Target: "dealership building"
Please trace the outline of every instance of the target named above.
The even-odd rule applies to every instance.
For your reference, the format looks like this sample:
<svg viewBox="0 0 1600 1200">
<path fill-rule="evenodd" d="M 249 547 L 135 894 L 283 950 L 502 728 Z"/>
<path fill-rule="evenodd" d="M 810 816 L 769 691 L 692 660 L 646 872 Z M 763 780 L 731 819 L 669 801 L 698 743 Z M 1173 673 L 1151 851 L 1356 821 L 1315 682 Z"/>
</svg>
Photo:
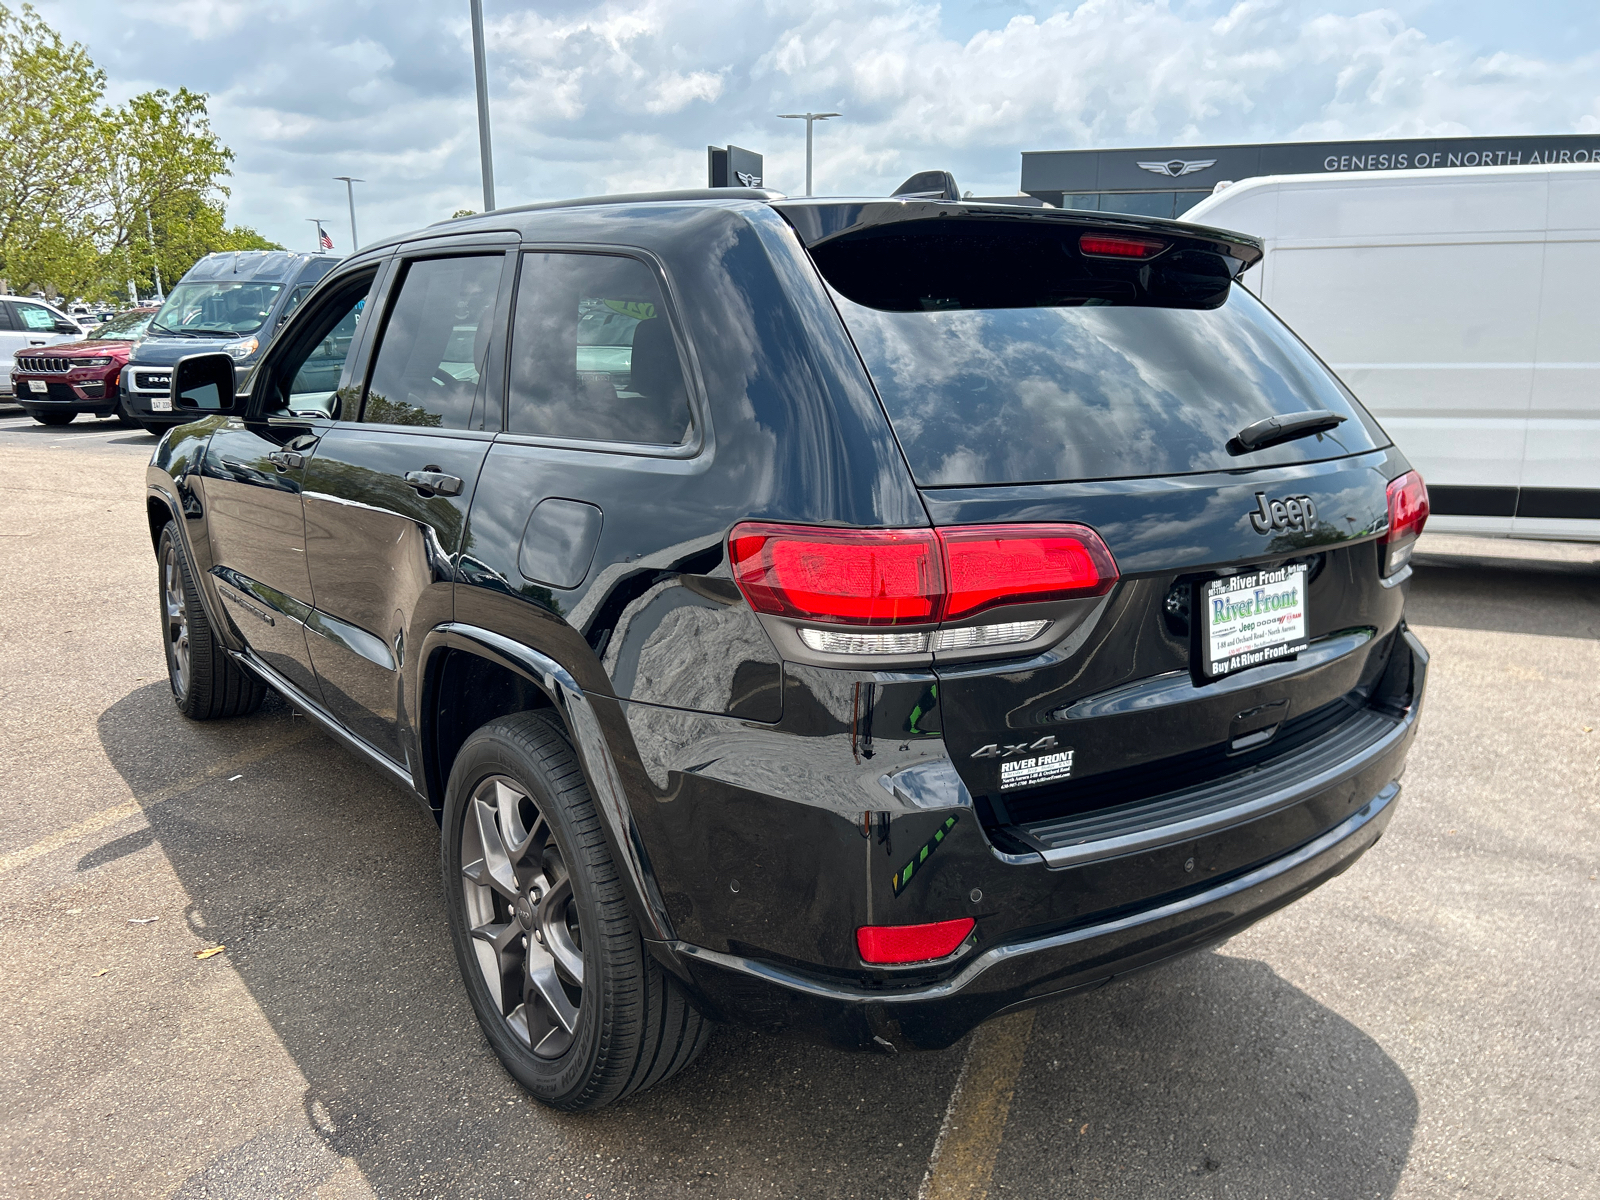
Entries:
<svg viewBox="0 0 1600 1200">
<path fill-rule="evenodd" d="M 1179 216 L 1215 190 L 1217 184 L 1268 175 L 1523 165 L 1546 163 L 1600 162 L 1600 135 L 1560 135 L 1498 138 L 1439 138 L 1023 152 L 1021 191 L 1051 206 L 1165 217 Z"/>
</svg>

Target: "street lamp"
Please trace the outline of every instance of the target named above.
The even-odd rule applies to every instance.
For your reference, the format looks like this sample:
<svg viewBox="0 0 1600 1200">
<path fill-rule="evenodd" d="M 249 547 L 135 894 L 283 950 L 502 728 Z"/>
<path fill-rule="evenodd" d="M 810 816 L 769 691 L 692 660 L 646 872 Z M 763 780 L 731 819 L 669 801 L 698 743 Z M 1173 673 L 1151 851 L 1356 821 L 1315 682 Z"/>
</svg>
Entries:
<svg viewBox="0 0 1600 1200">
<path fill-rule="evenodd" d="M 358 182 L 365 182 L 364 180 L 345 176 L 333 177 L 337 181 L 346 182 L 351 232 L 351 253 L 355 252 L 359 245 L 353 196 L 353 183 Z"/>
<path fill-rule="evenodd" d="M 470 0 L 476 94 L 484 207 L 485 212 L 495 210 L 494 184 L 486 73 L 486 60 L 481 0 Z"/>
<path fill-rule="evenodd" d="M 823 113 L 806 112 L 794 114 L 778 114 L 781 119 L 803 119 L 806 123 L 806 196 L 812 196 L 813 162 L 813 122 L 843 115 L 835 112 Z"/>
</svg>

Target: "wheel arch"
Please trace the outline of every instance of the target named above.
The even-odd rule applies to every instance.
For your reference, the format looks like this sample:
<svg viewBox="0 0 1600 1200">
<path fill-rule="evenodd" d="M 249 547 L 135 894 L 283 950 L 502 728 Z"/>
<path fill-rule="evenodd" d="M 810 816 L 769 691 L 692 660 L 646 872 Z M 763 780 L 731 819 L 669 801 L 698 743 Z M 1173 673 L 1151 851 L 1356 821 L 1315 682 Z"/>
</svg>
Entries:
<svg viewBox="0 0 1600 1200">
<path fill-rule="evenodd" d="M 457 751 L 474 729 L 508 713 L 548 707 L 563 724 L 598 810 L 610 849 L 625 883 L 643 935 L 650 940 L 671 940 L 672 927 L 627 800 L 623 783 L 593 704 L 569 670 L 547 655 L 490 630 L 453 622 L 432 629 L 422 647 L 418 727 L 424 792 L 437 817 L 442 815 L 445 790 Z M 466 706 L 452 706 L 450 696 L 463 683 L 477 686 Z"/>
</svg>

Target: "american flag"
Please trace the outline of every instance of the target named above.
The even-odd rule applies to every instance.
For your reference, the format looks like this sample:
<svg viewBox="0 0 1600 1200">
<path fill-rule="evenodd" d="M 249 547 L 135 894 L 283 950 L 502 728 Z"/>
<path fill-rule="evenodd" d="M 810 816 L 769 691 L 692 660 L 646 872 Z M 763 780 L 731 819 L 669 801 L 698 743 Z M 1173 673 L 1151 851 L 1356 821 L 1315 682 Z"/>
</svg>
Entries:
<svg viewBox="0 0 1600 1200">
<path fill-rule="evenodd" d="M 335 247 L 333 241 L 328 233 L 323 229 L 319 223 L 317 227 L 318 229 L 320 247 L 324 250 L 331 250 Z"/>
</svg>

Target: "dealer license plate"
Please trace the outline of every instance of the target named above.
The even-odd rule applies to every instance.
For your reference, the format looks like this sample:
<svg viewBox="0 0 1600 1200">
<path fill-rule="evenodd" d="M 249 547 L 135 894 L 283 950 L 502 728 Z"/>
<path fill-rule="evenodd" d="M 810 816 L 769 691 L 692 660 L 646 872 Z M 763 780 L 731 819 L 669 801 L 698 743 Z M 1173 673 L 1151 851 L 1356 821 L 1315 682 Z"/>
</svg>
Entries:
<svg viewBox="0 0 1600 1200">
<path fill-rule="evenodd" d="M 1306 597 L 1307 567 L 1301 564 L 1209 581 L 1202 586 L 1203 627 L 1202 648 L 1206 675 L 1213 677 L 1294 655 L 1307 646 L 1308 623 Z"/>
<path fill-rule="evenodd" d="M 168 412 L 172 411 L 172 405 L 170 397 L 166 396 L 153 396 L 151 399 L 151 408 L 153 412 Z"/>
<path fill-rule="evenodd" d="M 31 391 L 37 393 L 48 393 L 48 382 L 43 380 L 29 380 L 29 386 Z"/>
</svg>

